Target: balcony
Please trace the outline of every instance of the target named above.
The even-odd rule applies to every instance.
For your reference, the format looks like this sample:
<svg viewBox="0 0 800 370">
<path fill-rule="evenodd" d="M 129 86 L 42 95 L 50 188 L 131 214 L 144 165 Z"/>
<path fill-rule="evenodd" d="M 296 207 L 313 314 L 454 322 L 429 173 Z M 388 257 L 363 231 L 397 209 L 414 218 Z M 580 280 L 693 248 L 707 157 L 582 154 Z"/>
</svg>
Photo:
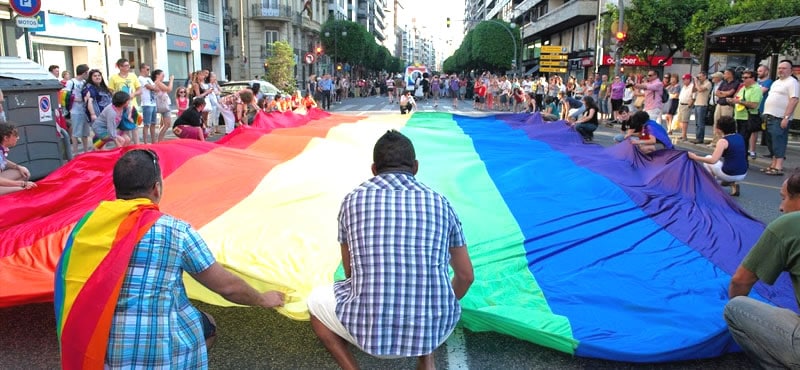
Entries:
<svg viewBox="0 0 800 370">
<path fill-rule="evenodd" d="M 316 20 L 312 20 L 307 17 L 306 13 L 296 14 L 296 12 L 293 16 L 293 22 L 295 26 L 299 26 L 306 30 L 319 32 L 321 28 L 321 24 Z"/>
<path fill-rule="evenodd" d="M 182 15 L 186 15 L 188 14 L 186 6 L 167 1 L 164 2 L 164 7 L 165 11 Z"/>
<path fill-rule="evenodd" d="M 200 11 L 198 13 L 198 19 L 209 23 L 215 24 L 217 23 L 216 18 L 213 14 L 208 13 Z"/>
<path fill-rule="evenodd" d="M 290 6 L 286 5 L 275 7 L 268 7 L 261 4 L 253 4 L 251 10 L 251 17 L 257 20 L 275 20 L 292 21 L 292 15 L 295 14 Z"/>
<path fill-rule="evenodd" d="M 597 0 L 572 0 L 550 11 L 535 22 L 530 23 L 523 26 L 523 38 L 541 34 L 557 32 L 596 19 L 597 15 Z"/>
</svg>

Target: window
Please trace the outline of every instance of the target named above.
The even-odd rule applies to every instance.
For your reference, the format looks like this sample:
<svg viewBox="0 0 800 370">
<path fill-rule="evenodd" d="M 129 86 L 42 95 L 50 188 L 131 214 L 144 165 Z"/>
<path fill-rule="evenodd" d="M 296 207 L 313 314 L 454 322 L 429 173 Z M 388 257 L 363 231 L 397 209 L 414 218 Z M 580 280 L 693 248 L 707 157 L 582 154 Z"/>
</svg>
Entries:
<svg viewBox="0 0 800 370">
<path fill-rule="evenodd" d="M 198 3 L 198 11 L 201 13 L 213 14 L 213 9 L 210 3 L 210 0 L 199 0 Z"/>
<path fill-rule="evenodd" d="M 273 43 L 278 41 L 278 31 L 270 30 L 266 30 L 265 32 L 264 53 L 263 53 L 265 57 L 270 57 L 272 54 Z"/>
</svg>

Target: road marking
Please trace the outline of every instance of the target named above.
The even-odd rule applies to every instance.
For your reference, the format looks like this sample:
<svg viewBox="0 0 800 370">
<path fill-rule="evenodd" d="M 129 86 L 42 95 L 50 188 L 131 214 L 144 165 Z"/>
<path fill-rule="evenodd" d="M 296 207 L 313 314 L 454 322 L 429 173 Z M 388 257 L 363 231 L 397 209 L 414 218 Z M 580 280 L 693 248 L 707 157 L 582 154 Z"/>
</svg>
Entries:
<svg viewBox="0 0 800 370">
<path fill-rule="evenodd" d="M 446 342 L 447 346 L 448 369 L 463 370 L 469 370 L 465 339 L 463 329 L 459 326 L 457 326 Z"/>
</svg>

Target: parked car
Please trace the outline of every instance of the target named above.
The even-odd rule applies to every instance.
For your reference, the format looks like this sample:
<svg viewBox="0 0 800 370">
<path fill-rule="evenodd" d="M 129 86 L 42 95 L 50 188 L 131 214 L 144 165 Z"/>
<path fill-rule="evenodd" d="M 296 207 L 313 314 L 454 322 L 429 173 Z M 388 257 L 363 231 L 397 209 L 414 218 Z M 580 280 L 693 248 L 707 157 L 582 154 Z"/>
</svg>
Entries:
<svg viewBox="0 0 800 370">
<path fill-rule="evenodd" d="M 252 80 L 250 81 L 232 81 L 220 83 L 220 96 L 226 96 L 247 87 L 253 88 L 252 87 L 257 84 L 259 85 L 259 92 L 270 98 L 274 97 L 274 95 L 281 92 L 281 91 L 272 84 L 266 81 L 260 80 Z"/>
</svg>

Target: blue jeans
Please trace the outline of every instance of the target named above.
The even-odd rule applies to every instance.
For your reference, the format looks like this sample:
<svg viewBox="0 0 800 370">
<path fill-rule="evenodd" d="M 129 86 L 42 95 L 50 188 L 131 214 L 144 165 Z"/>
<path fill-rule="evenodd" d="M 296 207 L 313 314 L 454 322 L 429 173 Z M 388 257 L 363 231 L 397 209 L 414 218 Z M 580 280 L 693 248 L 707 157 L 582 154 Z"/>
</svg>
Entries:
<svg viewBox="0 0 800 370">
<path fill-rule="evenodd" d="M 157 116 L 156 111 L 156 106 L 141 106 L 142 122 L 144 126 L 155 125 Z"/>
<path fill-rule="evenodd" d="M 730 333 L 735 341 L 750 358 L 763 368 L 800 368 L 800 349 L 792 345 L 800 340 L 800 317 L 792 311 L 776 307 L 770 305 L 745 296 L 739 296 L 730 300 L 724 308 L 724 318 L 728 324 Z"/>
<path fill-rule="evenodd" d="M 764 115 L 767 125 L 767 130 L 770 136 L 770 150 L 773 155 L 773 158 L 785 158 L 785 155 L 788 144 L 789 124 L 785 129 L 780 127 L 781 122 L 781 118 L 768 115 Z"/>
<path fill-rule="evenodd" d="M 585 123 L 581 123 L 575 126 L 576 131 L 580 133 L 583 138 L 588 139 L 589 139 L 593 137 L 593 133 L 597 128 L 598 126 L 594 124 Z"/>
<path fill-rule="evenodd" d="M 704 140 L 705 127 L 708 107 L 706 106 L 695 106 L 694 111 L 695 109 L 696 136 L 696 141 L 702 143 Z"/>
</svg>

